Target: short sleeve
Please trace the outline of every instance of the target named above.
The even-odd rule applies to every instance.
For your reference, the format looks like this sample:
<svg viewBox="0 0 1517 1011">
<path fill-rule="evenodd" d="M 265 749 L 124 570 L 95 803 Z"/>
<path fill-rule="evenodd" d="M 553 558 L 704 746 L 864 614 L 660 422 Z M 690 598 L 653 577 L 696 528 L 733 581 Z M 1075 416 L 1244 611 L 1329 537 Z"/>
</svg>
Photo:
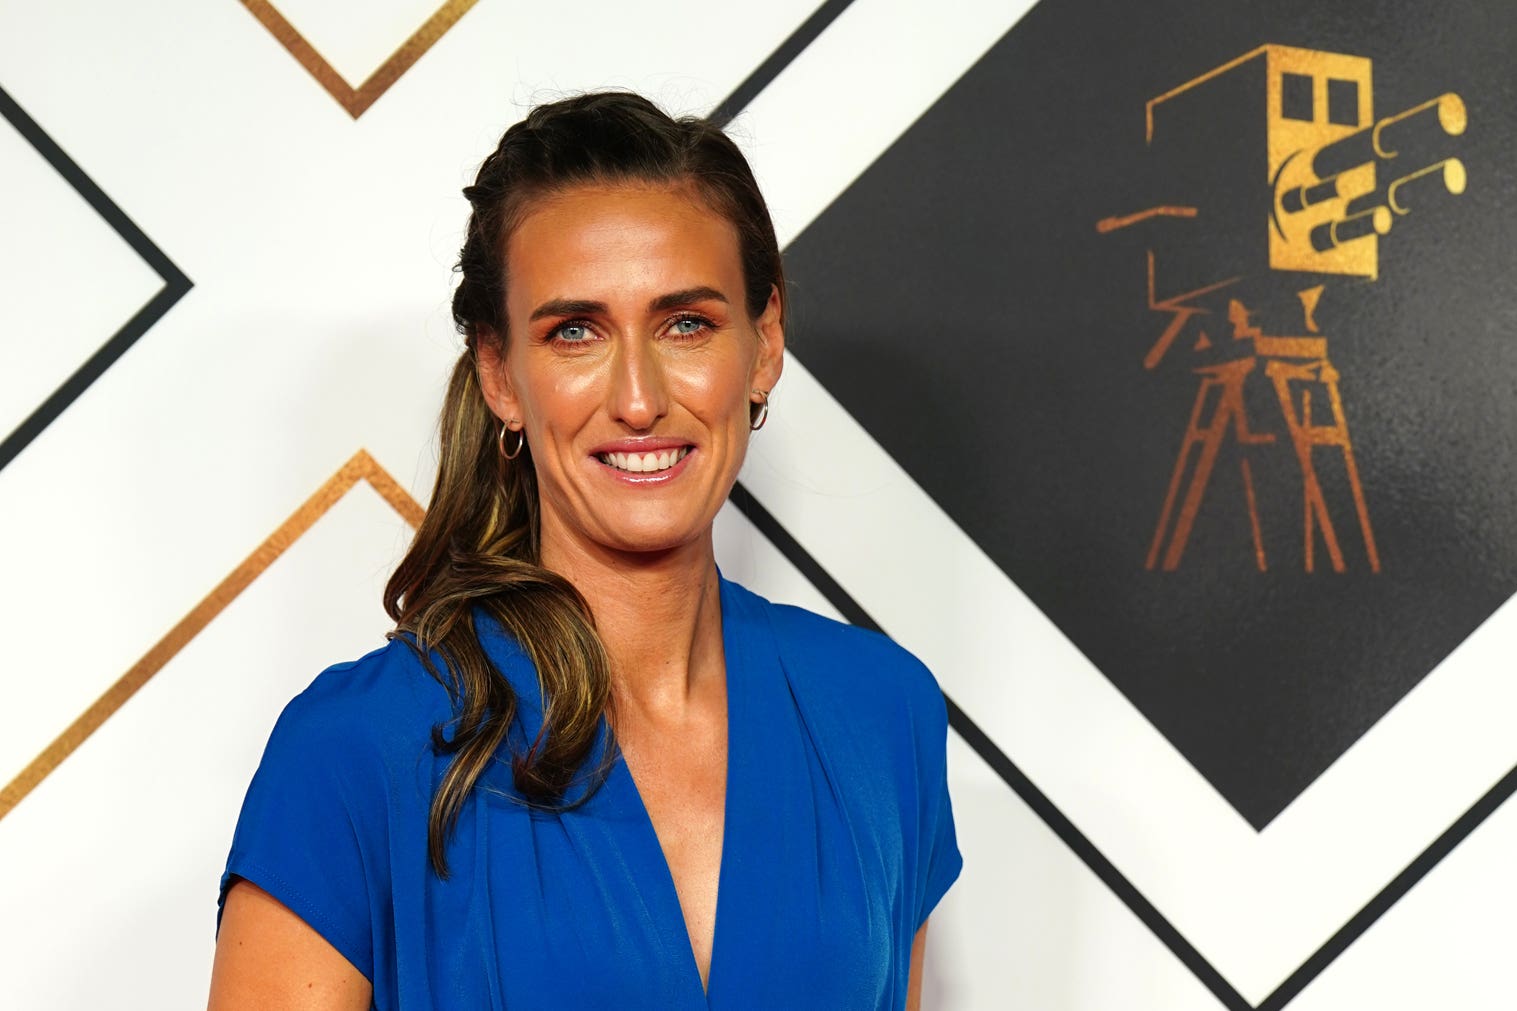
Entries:
<svg viewBox="0 0 1517 1011">
<path fill-rule="evenodd" d="M 947 736 L 946 702 L 933 681 L 933 700 L 926 709 L 932 717 L 919 723 L 918 766 L 921 774 L 920 829 L 921 852 L 918 862 L 916 928 L 920 927 L 960 874 L 963 862 L 958 847 L 947 778 L 946 756 Z"/>
<path fill-rule="evenodd" d="M 383 761 L 373 746 L 367 746 L 361 721 L 330 697 L 322 697 L 314 688 L 293 700 L 278 719 L 243 803 L 219 892 L 218 925 L 228 889 L 236 879 L 245 879 L 262 888 L 303 919 L 372 981 L 374 964 L 371 908 L 383 898 L 373 892 L 388 879 Z"/>
</svg>

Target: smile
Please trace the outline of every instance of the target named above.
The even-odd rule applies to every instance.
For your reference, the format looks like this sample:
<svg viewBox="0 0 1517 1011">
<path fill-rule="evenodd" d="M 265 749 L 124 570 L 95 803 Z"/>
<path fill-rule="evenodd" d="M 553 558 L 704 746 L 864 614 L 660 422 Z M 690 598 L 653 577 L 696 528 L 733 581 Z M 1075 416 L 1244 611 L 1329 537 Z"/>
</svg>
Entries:
<svg viewBox="0 0 1517 1011">
<path fill-rule="evenodd" d="M 689 452 L 691 447 L 687 446 L 675 449 L 644 453 L 629 453 L 617 452 L 596 454 L 596 458 L 602 463 L 617 470 L 629 473 L 652 473 L 667 470 L 679 463 Z"/>
</svg>

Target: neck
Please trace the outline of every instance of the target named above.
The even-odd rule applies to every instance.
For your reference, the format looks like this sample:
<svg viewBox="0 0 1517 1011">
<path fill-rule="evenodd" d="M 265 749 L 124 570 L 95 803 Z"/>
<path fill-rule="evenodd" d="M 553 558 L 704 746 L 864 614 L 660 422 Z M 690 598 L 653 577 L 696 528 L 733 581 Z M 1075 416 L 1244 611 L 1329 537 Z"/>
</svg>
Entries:
<svg viewBox="0 0 1517 1011">
<path fill-rule="evenodd" d="M 567 578 L 587 600 L 611 662 L 613 704 L 643 714 L 680 715 L 695 694 L 706 688 L 705 679 L 724 676 L 719 586 L 710 531 L 689 544 L 660 552 L 642 553 L 616 552 L 555 535 L 544 525 L 540 561 L 547 568 Z"/>
</svg>

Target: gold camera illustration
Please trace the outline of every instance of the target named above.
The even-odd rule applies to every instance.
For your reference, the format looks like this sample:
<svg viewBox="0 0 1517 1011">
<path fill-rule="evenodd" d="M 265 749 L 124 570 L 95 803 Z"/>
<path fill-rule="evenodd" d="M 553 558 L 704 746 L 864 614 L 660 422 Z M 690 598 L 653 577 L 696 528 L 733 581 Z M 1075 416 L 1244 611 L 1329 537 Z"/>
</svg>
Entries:
<svg viewBox="0 0 1517 1011">
<path fill-rule="evenodd" d="M 1426 214 L 1466 189 L 1466 168 L 1447 148 L 1467 128 L 1467 109 L 1458 95 L 1448 92 L 1377 120 L 1373 102 L 1372 61 L 1364 57 L 1264 44 L 1146 102 L 1146 142 L 1166 202 L 1097 222 L 1101 234 L 1137 228 L 1147 236 L 1148 308 L 1169 318 L 1143 360 L 1151 370 L 1194 334 L 1191 352 L 1204 361 L 1191 369 L 1200 381 L 1148 553 L 1147 568 L 1178 569 L 1225 443 L 1236 446 L 1257 569 L 1269 569 L 1249 450 L 1288 439 L 1299 467 L 1305 570 L 1314 571 L 1319 540 L 1335 572 L 1347 570 L 1344 548 L 1318 470 L 1327 454 L 1341 467 L 1368 567 L 1379 573 L 1380 558 L 1348 428 L 1340 382 L 1314 314 L 1330 284 L 1375 282 L 1379 275 L 1379 245 L 1409 213 Z M 1279 415 L 1249 418 L 1246 390 L 1263 382 Z M 1279 308 L 1284 300 L 1294 306 L 1290 324 Z"/>
</svg>

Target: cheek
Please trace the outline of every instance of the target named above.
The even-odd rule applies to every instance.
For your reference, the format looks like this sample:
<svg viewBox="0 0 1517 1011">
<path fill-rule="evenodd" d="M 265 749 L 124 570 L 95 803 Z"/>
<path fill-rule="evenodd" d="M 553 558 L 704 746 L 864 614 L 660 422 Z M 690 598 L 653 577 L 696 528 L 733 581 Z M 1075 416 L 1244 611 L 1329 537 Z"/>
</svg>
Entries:
<svg viewBox="0 0 1517 1011">
<path fill-rule="evenodd" d="M 708 361 L 680 363 L 670 370 L 671 383 L 679 392 L 680 398 L 690 410 L 711 424 L 727 422 L 741 415 L 746 426 L 746 414 L 749 391 L 749 375 L 745 362 L 733 360 Z"/>
<path fill-rule="evenodd" d="M 524 381 L 518 388 L 530 424 L 543 431 L 574 431 L 592 414 L 602 399 L 604 381 L 598 370 L 549 370 L 539 374 L 523 377 Z"/>
</svg>

